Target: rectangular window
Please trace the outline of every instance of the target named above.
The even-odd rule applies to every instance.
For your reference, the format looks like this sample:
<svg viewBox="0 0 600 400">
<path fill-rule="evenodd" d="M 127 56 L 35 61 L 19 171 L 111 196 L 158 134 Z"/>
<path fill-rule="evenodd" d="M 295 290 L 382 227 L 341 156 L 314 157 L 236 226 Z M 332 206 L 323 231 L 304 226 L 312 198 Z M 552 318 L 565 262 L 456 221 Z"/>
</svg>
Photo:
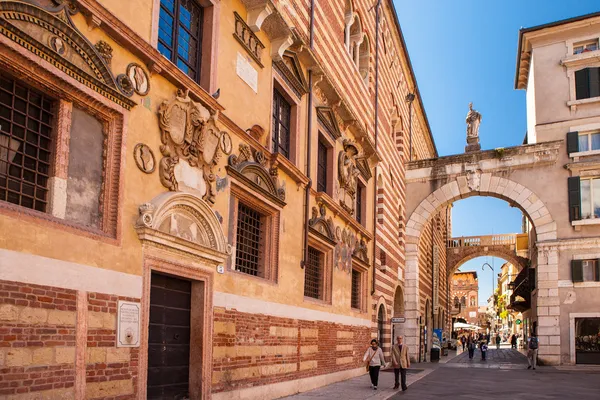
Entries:
<svg viewBox="0 0 600 400">
<path fill-rule="evenodd" d="M 357 185 L 356 198 L 356 219 L 359 223 L 364 224 L 363 215 L 363 197 L 365 192 L 364 187 L 359 181 Z"/>
<path fill-rule="evenodd" d="M 324 142 L 319 139 L 318 146 L 318 156 L 317 179 L 317 191 L 322 192 L 327 192 L 327 181 L 328 167 L 327 163 L 328 153 L 328 148 Z"/>
<path fill-rule="evenodd" d="M 289 159 L 290 147 L 290 135 L 291 113 L 291 105 L 278 90 L 275 89 L 273 97 L 273 123 L 272 136 L 273 152 L 280 153 Z"/>
<path fill-rule="evenodd" d="M 600 218 L 600 178 L 580 178 L 581 198 L 581 219 Z"/>
<path fill-rule="evenodd" d="M 361 309 L 361 273 L 353 268 L 351 279 L 352 279 L 351 286 L 351 307 L 357 309 Z"/>
<path fill-rule="evenodd" d="M 10 77 L 0 74 L 0 201 L 5 201 L 39 211 L 46 212 L 48 200 L 48 181 L 50 174 L 52 143 L 52 126 L 54 117 L 55 101 L 35 90 L 19 83 Z"/>
<path fill-rule="evenodd" d="M 263 216 L 257 211 L 240 202 L 238 204 L 237 228 L 236 243 L 235 269 L 240 272 L 255 276 L 263 277 L 264 273 L 263 262 L 263 254 L 262 254 L 264 235 L 263 234 Z"/>
<path fill-rule="evenodd" d="M 591 259 L 589 260 L 572 260 L 571 264 L 572 272 L 572 282 L 581 282 L 600 281 L 600 274 L 598 260 L 596 259 Z"/>
<path fill-rule="evenodd" d="M 199 82 L 200 74 L 201 48 L 201 39 L 203 12 L 201 7 L 196 0 L 161 0 L 159 23 L 158 50 L 167 58 L 173 62 L 179 68 L 194 80 Z"/>
<path fill-rule="evenodd" d="M 586 68 L 575 72 L 576 100 L 582 99 L 591 98 L 600 96 L 600 67 L 592 67 L 590 68 Z"/>
<path fill-rule="evenodd" d="M 322 299 L 323 289 L 322 291 L 323 281 L 323 260 L 324 256 L 322 252 L 312 247 L 308 247 L 308 258 L 305 267 L 305 273 L 304 296 L 316 299 Z"/>
<path fill-rule="evenodd" d="M 581 152 L 595 150 L 600 150 L 600 132 L 593 132 L 589 133 L 579 134 L 579 146 L 578 150 Z"/>
<path fill-rule="evenodd" d="M 575 43 L 573 47 L 573 54 L 580 54 L 586 52 L 598 50 L 598 40 L 596 39 L 597 40 L 592 40 L 583 42 Z"/>
</svg>

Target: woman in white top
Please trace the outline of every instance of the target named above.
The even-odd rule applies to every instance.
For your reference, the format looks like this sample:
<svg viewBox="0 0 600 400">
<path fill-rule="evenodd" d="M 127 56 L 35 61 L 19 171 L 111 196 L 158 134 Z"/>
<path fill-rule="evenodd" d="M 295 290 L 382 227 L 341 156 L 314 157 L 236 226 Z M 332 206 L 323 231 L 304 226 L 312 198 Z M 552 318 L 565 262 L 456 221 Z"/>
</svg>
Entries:
<svg viewBox="0 0 600 400">
<path fill-rule="evenodd" d="M 377 390 L 378 379 L 379 375 L 380 367 L 385 366 L 385 361 L 384 356 L 382 350 L 378 345 L 378 341 L 376 339 L 372 339 L 370 343 L 371 345 L 367 350 L 362 360 L 367 363 L 366 367 L 369 373 L 373 389 Z"/>
</svg>

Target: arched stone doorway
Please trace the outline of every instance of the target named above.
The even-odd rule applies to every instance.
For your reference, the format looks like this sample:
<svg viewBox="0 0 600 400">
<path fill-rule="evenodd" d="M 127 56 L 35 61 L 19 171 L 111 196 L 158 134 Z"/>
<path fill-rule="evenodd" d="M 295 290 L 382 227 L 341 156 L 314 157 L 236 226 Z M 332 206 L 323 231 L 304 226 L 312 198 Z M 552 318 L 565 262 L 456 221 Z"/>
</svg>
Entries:
<svg viewBox="0 0 600 400">
<path fill-rule="evenodd" d="M 445 184 L 438 186 L 428 181 L 409 181 L 414 190 L 407 189 L 407 193 L 422 193 L 427 188 L 428 192 L 417 202 L 411 201 L 410 209 L 414 207 L 406 226 L 406 279 L 405 283 L 407 323 L 405 327 L 406 343 L 413 348 L 418 348 L 420 330 L 417 324 L 419 317 L 422 316 L 420 307 L 423 303 L 420 297 L 419 241 L 426 225 L 439 210 L 460 199 L 475 196 L 490 196 L 504 200 L 519 208 L 532 222 L 538 246 L 537 263 L 537 271 L 544 270 L 544 274 L 537 274 L 538 287 L 542 284 L 546 290 L 538 294 L 537 308 L 544 307 L 544 304 L 553 304 L 559 301 L 558 294 L 558 285 L 558 263 L 558 251 L 555 247 L 543 246 L 542 242 L 557 239 L 557 226 L 546 205 L 534 192 L 517 182 L 501 176 L 495 176 L 491 173 L 482 173 L 478 171 L 470 171 L 466 174 L 445 179 Z M 538 322 L 540 343 L 556 343 L 546 351 L 540 346 L 540 358 L 550 363 L 558 363 L 561 354 L 550 353 L 560 349 L 559 320 L 557 315 L 550 318 L 546 317 Z M 543 323 L 547 329 L 541 329 Z M 543 331 L 545 338 L 541 338 Z M 432 187 L 437 189 L 431 192 Z"/>
<path fill-rule="evenodd" d="M 379 343 L 379 344 L 383 349 L 384 342 L 385 320 L 385 309 L 383 304 L 379 306 L 379 307 L 377 319 L 377 339 Z"/>
<path fill-rule="evenodd" d="M 404 295 L 401 287 L 399 285 L 395 291 L 394 297 L 393 310 L 393 318 L 400 318 L 404 317 Z M 406 322 L 397 322 L 392 324 L 392 333 L 391 342 L 392 344 L 396 342 L 396 336 L 403 336 L 403 327 Z"/>
</svg>

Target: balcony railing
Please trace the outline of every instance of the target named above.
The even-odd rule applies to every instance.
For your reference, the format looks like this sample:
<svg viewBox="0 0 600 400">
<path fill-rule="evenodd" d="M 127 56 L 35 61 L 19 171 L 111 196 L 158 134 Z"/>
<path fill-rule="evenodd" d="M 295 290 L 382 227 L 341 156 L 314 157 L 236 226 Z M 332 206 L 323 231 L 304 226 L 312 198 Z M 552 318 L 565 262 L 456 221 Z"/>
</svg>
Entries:
<svg viewBox="0 0 600 400">
<path fill-rule="evenodd" d="M 517 237 L 519 240 L 519 244 L 522 246 L 527 247 L 527 236 L 525 233 L 525 244 L 521 234 L 501 234 L 499 235 L 467 236 L 452 238 L 448 241 L 447 247 L 452 248 L 464 247 L 481 246 L 511 245 L 517 245 Z"/>
</svg>

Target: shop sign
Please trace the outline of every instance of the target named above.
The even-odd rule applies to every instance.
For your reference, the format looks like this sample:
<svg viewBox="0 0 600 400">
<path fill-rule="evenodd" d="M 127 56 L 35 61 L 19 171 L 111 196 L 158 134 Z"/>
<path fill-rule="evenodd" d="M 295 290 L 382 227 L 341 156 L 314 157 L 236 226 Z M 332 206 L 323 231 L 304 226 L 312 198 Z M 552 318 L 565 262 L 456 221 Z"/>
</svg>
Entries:
<svg viewBox="0 0 600 400">
<path fill-rule="evenodd" d="M 520 325 L 522 323 L 521 319 L 518 319 L 514 322 L 518 325 Z"/>
<path fill-rule="evenodd" d="M 395 317 L 391 318 L 391 324 L 398 323 L 404 323 L 406 321 L 405 317 Z"/>
</svg>

